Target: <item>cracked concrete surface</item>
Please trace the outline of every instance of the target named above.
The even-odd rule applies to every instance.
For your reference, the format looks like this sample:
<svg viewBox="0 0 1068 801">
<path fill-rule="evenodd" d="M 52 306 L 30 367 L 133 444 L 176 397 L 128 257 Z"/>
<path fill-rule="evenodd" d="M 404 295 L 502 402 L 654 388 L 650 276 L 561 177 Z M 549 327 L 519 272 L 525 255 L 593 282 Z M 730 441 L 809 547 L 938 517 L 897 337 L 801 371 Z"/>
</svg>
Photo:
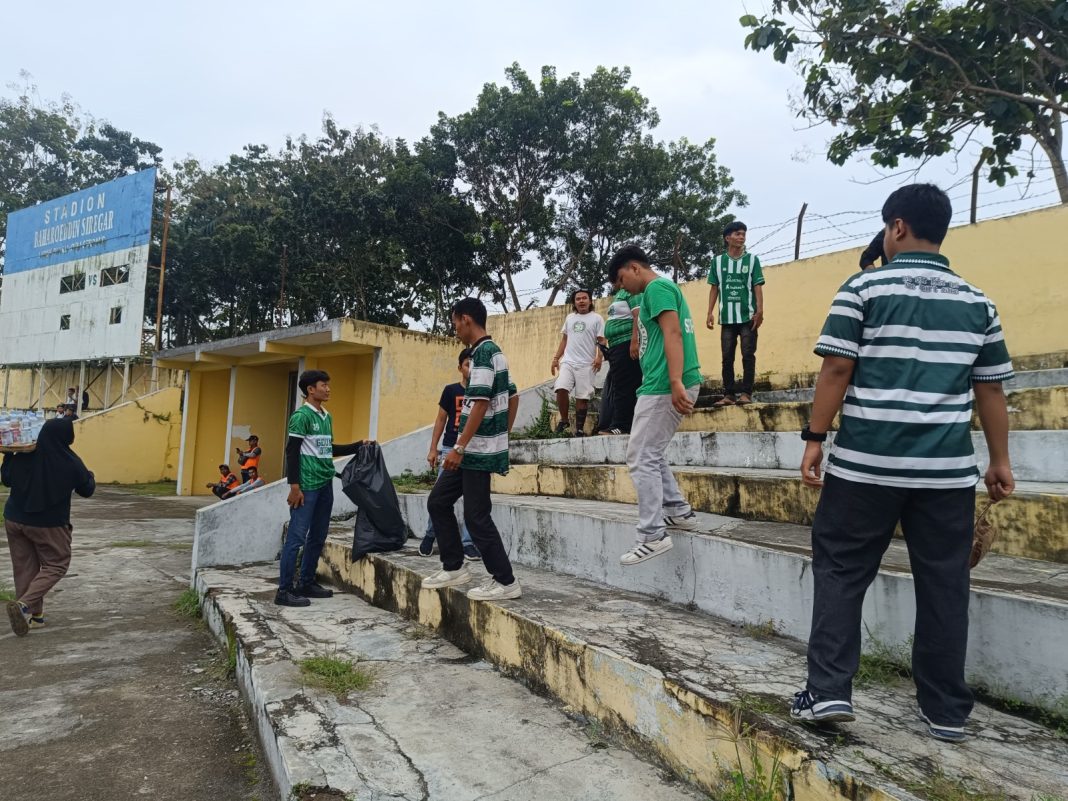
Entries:
<svg viewBox="0 0 1068 801">
<path fill-rule="evenodd" d="M 139 497 L 104 485 L 91 500 L 76 499 L 73 505 L 73 559 L 69 573 L 45 600 L 48 627 L 17 639 L 5 625 L 0 633 L 0 799 L 16 801 L 111 801 L 144 797 L 160 801 L 267 801 L 276 795 L 234 685 L 214 674 L 221 655 L 208 633 L 175 615 L 170 605 L 188 585 L 189 549 L 193 534 L 193 512 L 203 502 L 198 499 Z M 0 539 L 0 587 L 11 587 L 6 540 Z M 138 547 L 113 547 L 120 541 L 138 541 Z"/>
<path fill-rule="evenodd" d="M 735 706 L 766 735 L 784 743 L 796 769 L 811 765 L 821 774 L 850 776 L 895 798 L 913 798 L 904 784 L 930 782 L 936 770 L 974 786 L 997 789 L 1009 798 L 1029 801 L 1038 793 L 1063 796 L 1068 780 L 1068 742 L 1041 725 L 978 704 L 968 726 L 969 738 L 963 745 L 944 744 L 929 738 L 917 716 L 911 683 L 857 688 L 854 698 L 859 720 L 851 725 L 821 730 L 801 727 L 787 720 L 789 701 L 805 680 L 805 659 L 802 644 L 783 637 L 756 637 L 742 627 L 640 594 L 625 592 L 544 570 L 525 568 L 516 572 L 524 587 L 523 598 L 501 604 L 471 604 L 454 591 L 410 593 L 414 583 L 437 566 L 407 551 L 372 557 L 369 566 L 348 568 L 346 546 L 335 539 L 324 553 L 333 576 L 375 581 L 375 602 L 384 605 L 418 602 L 418 608 L 406 607 L 405 614 L 439 622 L 445 634 L 456 641 L 471 642 L 473 650 L 497 651 L 510 668 L 534 683 L 569 674 L 565 664 L 578 666 L 576 677 L 557 683 L 554 689 L 585 694 L 591 704 L 606 704 L 607 691 L 592 685 L 615 686 L 616 701 L 636 732 L 669 757 L 674 749 L 691 758 L 709 748 L 706 735 L 679 738 L 681 717 L 704 715 L 700 698 L 723 707 Z M 503 632 L 520 631 L 518 649 L 509 647 Z M 568 659 L 552 657 L 556 642 L 567 643 Z M 543 632 L 541 642 L 530 639 L 532 630 Z M 603 676 L 610 674 L 616 678 L 606 685 Z"/>
<path fill-rule="evenodd" d="M 620 747 L 603 748 L 557 706 L 497 672 L 489 663 L 470 659 L 462 650 L 408 621 L 342 593 L 303 609 L 276 608 L 262 592 L 276 577 L 272 565 L 230 570 L 206 568 L 197 575 L 213 628 L 230 624 L 241 646 L 240 669 L 248 678 L 254 716 L 260 707 L 274 743 L 276 776 L 280 775 L 283 793 L 299 783 L 332 789 L 368 801 L 391 798 L 412 801 L 541 801 L 546 798 L 627 801 L 678 801 L 702 797 Z M 375 671 L 373 687 L 341 698 L 305 685 L 296 662 L 302 659 L 319 653 L 357 659 Z"/>
</svg>

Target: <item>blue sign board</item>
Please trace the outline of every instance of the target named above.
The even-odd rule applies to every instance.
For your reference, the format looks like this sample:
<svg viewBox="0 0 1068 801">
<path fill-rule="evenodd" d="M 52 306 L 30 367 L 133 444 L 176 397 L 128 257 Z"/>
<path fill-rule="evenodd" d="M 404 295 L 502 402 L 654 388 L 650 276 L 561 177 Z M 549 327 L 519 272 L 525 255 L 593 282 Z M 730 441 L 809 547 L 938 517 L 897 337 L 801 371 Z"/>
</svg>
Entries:
<svg viewBox="0 0 1068 801">
<path fill-rule="evenodd" d="M 4 273 L 8 275 L 147 244 L 150 239 L 156 168 L 146 170 L 86 189 L 9 214 L 8 219 Z"/>
</svg>

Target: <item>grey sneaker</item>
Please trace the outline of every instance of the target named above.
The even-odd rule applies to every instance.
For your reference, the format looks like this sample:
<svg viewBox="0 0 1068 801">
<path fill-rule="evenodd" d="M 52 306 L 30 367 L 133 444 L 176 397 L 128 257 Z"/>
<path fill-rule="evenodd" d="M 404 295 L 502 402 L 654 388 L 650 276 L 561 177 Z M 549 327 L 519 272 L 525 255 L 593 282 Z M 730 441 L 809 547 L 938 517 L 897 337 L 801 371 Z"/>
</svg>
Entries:
<svg viewBox="0 0 1068 801">
<path fill-rule="evenodd" d="M 669 527 L 682 529 L 690 531 L 696 531 L 700 530 L 700 523 L 695 512 L 691 511 L 684 515 L 664 516 L 664 524 Z"/>
<path fill-rule="evenodd" d="M 667 552 L 673 547 L 670 536 L 665 534 L 661 539 L 655 541 L 637 544 L 635 547 L 623 554 L 620 559 L 621 564 L 627 566 L 634 565 Z"/>
<path fill-rule="evenodd" d="M 422 584 L 422 588 L 427 589 L 437 589 L 465 584 L 471 580 L 472 576 L 465 564 L 458 570 L 450 571 L 443 569 L 423 579 Z"/>
<path fill-rule="evenodd" d="M 918 712 L 920 719 L 927 724 L 929 734 L 934 738 L 945 742 L 958 743 L 963 742 L 966 738 L 965 730 L 963 726 L 952 726 L 937 724 L 927 717 L 921 708 Z"/>
<path fill-rule="evenodd" d="M 522 596 L 521 587 L 517 579 L 511 585 L 501 585 L 495 580 L 491 580 L 490 582 L 480 587 L 474 588 L 467 592 L 467 597 L 472 600 L 492 601 L 516 599 Z"/>
<path fill-rule="evenodd" d="M 790 711 L 791 718 L 797 721 L 822 723 L 827 722 L 851 722 L 855 720 L 855 714 L 851 703 L 843 700 L 819 700 L 806 689 L 794 695 L 794 703 Z"/>
</svg>

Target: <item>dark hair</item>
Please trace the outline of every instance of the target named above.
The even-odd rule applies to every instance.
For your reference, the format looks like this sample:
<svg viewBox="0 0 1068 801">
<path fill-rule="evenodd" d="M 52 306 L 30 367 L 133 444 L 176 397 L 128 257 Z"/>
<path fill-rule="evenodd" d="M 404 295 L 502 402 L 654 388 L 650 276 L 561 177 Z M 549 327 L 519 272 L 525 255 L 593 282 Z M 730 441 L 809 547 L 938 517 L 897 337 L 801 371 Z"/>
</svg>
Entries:
<svg viewBox="0 0 1068 801">
<path fill-rule="evenodd" d="M 639 246 L 635 244 L 630 244 L 622 247 L 614 254 L 608 265 L 608 274 L 609 282 L 614 284 L 621 269 L 631 261 L 635 261 L 645 267 L 649 267 L 650 263 L 645 251 Z"/>
<path fill-rule="evenodd" d="M 899 218 L 906 223 L 916 238 L 939 244 L 943 242 L 952 217 L 952 209 L 951 202 L 947 194 L 934 184 L 913 184 L 896 189 L 887 199 L 882 208 L 882 218 L 885 225 Z"/>
<path fill-rule="evenodd" d="M 255 440 L 258 442 L 259 438 L 257 435 L 250 435 L 246 440 L 246 441 L 250 441 Z"/>
<path fill-rule="evenodd" d="M 319 382 L 323 381 L 330 382 L 330 376 L 325 371 L 319 370 L 306 370 L 300 376 L 298 382 L 298 386 L 303 396 L 307 397 L 309 387 Z"/>
<path fill-rule="evenodd" d="M 455 302 L 451 308 L 451 315 L 458 317 L 466 315 L 470 317 L 477 326 L 484 328 L 487 320 L 487 311 L 485 306 L 479 299 L 471 297 L 466 297 Z"/>
<path fill-rule="evenodd" d="M 738 220 L 734 220 L 726 225 L 723 230 L 723 237 L 725 241 L 727 236 L 737 231 L 747 231 L 747 226 L 742 222 Z"/>
<path fill-rule="evenodd" d="M 592 306 L 593 300 L 593 293 L 588 288 L 579 287 L 574 290 L 571 295 L 570 302 L 572 306 L 574 306 L 578 294 L 586 293 Z"/>
<path fill-rule="evenodd" d="M 220 471 L 224 469 L 228 472 L 230 472 L 230 470 L 229 465 L 225 464 L 220 464 L 219 467 Z"/>
<path fill-rule="evenodd" d="M 463 363 L 467 360 L 472 358 L 472 350 L 469 348 L 464 348 L 459 354 L 457 363 L 458 367 L 462 367 Z"/>
</svg>

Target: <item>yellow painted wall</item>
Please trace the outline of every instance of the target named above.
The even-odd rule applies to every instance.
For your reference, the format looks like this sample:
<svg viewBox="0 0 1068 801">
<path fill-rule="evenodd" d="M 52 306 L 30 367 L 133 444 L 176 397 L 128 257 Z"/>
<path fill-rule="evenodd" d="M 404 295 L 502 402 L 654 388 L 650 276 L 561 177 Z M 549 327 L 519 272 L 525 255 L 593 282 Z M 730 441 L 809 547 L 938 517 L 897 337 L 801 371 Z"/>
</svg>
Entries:
<svg viewBox="0 0 1068 801">
<path fill-rule="evenodd" d="M 238 366 L 237 371 L 233 423 L 230 433 L 228 464 L 233 472 L 239 473 L 240 467 L 237 461 L 236 448 L 247 449 L 247 438 L 251 433 L 259 436 L 262 455 L 259 467 L 260 475 L 268 482 L 281 478 L 286 434 L 289 373 L 296 370 L 295 362 L 250 367 Z M 201 483 L 213 481 L 218 472 L 217 463 L 210 468 L 214 472 Z M 224 396 L 223 414 L 225 415 L 227 397 Z"/>
<path fill-rule="evenodd" d="M 231 449 L 228 453 L 223 453 L 229 443 L 226 428 L 229 391 L 230 369 L 224 369 L 215 371 L 191 373 L 191 385 L 195 380 L 198 384 L 199 406 L 195 422 L 191 420 L 187 427 L 187 450 L 185 456 L 186 464 L 192 463 L 192 487 L 182 486 L 183 493 L 192 490 L 192 494 L 211 494 L 204 484 L 217 480 L 219 474 L 218 467 L 225 455 L 225 462 L 235 469 L 236 456 Z M 191 454 L 188 444 L 190 438 L 196 442 Z M 195 394 L 190 391 L 190 402 Z"/>
<path fill-rule="evenodd" d="M 345 325 L 345 337 L 380 348 L 381 355 L 377 438 L 383 442 L 434 422 L 439 395 L 444 385 L 457 381 L 456 359 L 463 346 L 458 340 L 428 335 L 424 333 L 349 321 Z M 370 381 L 373 374 L 373 357 L 368 353 L 359 364 L 359 381 Z M 358 417 L 363 410 L 353 410 Z"/>
<path fill-rule="evenodd" d="M 176 479 L 181 427 L 180 388 L 169 388 L 75 421 L 75 449 L 95 475 L 98 483 L 140 483 Z"/>
<path fill-rule="evenodd" d="M 0 371 L 0 406 L 3 406 L 4 385 L 7 384 L 7 408 L 36 408 L 38 403 L 40 374 L 38 370 L 24 369 L 12 369 L 8 378 Z M 79 379 L 79 368 L 59 368 L 45 367 L 45 382 L 44 409 L 53 409 L 65 400 L 68 387 L 77 386 Z M 131 365 L 127 398 L 139 397 L 154 391 L 151 364 Z M 106 383 L 103 367 L 93 367 L 86 370 L 86 382 L 90 397 L 90 409 L 102 409 L 104 400 Z M 182 372 L 177 370 L 159 369 L 158 374 L 158 388 L 180 387 L 182 382 Z M 109 402 L 114 405 L 118 403 L 122 393 L 122 365 L 113 366 Z"/>
<path fill-rule="evenodd" d="M 1068 351 L 1068 330 L 1064 309 L 1068 307 L 1068 282 L 1064 281 L 1065 255 L 1068 250 L 1068 205 L 952 229 L 942 249 L 956 272 L 982 289 L 997 305 L 1010 351 L 1018 363 L 1027 363 L 1027 356 Z M 856 271 L 861 247 L 765 268 L 765 322 L 760 331 L 756 372 L 777 386 L 809 385 L 821 362 L 812 351 L 835 292 Z M 549 365 L 560 337 L 559 331 L 568 309 L 559 306 L 490 317 L 488 329 L 508 357 L 514 379 L 520 390 L 551 378 Z M 701 280 L 681 286 L 698 328 L 697 343 L 702 373 L 718 378 L 720 371 L 719 330 L 709 331 L 703 324 L 707 311 L 708 285 Z M 735 366 L 740 375 L 740 359 Z"/>
</svg>

